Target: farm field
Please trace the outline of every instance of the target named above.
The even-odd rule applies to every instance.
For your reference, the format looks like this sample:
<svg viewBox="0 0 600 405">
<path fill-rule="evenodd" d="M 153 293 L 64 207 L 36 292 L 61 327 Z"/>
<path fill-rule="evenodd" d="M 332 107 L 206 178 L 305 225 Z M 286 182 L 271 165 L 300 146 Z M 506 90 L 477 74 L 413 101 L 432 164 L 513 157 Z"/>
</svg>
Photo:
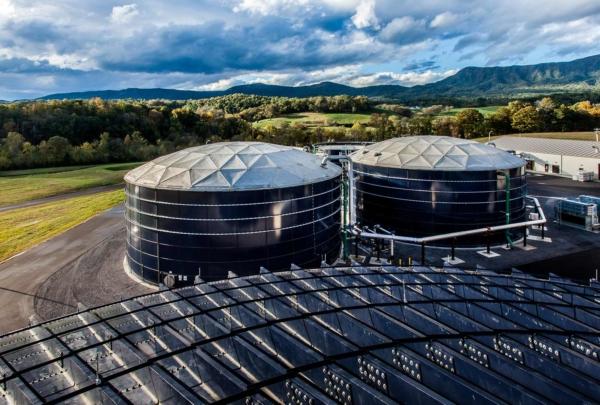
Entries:
<svg viewBox="0 0 600 405">
<path fill-rule="evenodd" d="M 481 113 L 484 117 L 492 114 L 496 112 L 501 106 L 486 106 L 484 107 L 477 107 L 473 108 L 475 109 Z M 437 115 L 440 116 L 456 116 L 459 112 L 464 110 L 468 108 L 453 108 L 451 109 L 443 112 Z"/>
<path fill-rule="evenodd" d="M 83 222 L 97 214 L 124 201 L 124 190 L 116 190 L 67 199 L 38 205 L 31 207 L 16 209 L 0 213 L 0 262 L 1 262 L 16 254 L 53 237 Z"/>
<path fill-rule="evenodd" d="M 285 123 L 291 124 L 296 123 L 302 124 L 307 126 L 322 127 L 326 127 L 340 125 L 352 125 L 356 122 L 367 123 L 370 119 L 371 114 L 355 113 L 325 113 L 303 112 L 301 113 L 296 113 L 258 121 L 253 124 L 255 127 L 262 128 L 268 125 L 281 126 Z"/>
<path fill-rule="evenodd" d="M 578 140 L 595 141 L 595 136 L 594 132 L 544 132 L 542 133 L 528 133 L 508 134 L 502 136 L 529 137 L 534 138 L 557 139 Z M 487 142 L 489 137 L 482 137 L 473 139 L 480 142 Z M 500 136 L 492 136 L 491 139 L 496 139 Z"/>
<path fill-rule="evenodd" d="M 120 164 L 110 164 L 84 167 L 50 168 L 0 172 L 0 207 L 24 202 L 90 188 L 121 183 L 126 172 L 141 164 L 139 163 L 124 163 Z"/>
</svg>

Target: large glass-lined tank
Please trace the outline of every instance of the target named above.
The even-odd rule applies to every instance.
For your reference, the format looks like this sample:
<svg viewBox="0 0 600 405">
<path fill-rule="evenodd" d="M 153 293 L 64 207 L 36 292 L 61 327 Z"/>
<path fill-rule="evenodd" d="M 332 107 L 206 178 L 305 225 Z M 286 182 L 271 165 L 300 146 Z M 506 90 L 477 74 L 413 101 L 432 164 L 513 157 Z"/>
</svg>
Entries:
<svg viewBox="0 0 600 405">
<path fill-rule="evenodd" d="M 322 165 L 321 158 L 294 148 L 257 142 L 224 142 L 190 148 L 160 157 L 133 170 L 125 176 L 127 197 L 126 204 L 127 250 L 125 265 L 132 272 L 145 281 L 156 284 L 170 274 L 168 281 L 189 285 L 198 274 L 204 280 L 223 279 L 231 271 L 239 275 L 258 273 L 261 266 L 273 271 L 288 270 L 292 263 L 304 267 L 319 265 L 322 260 L 331 262 L 337 258 L 340 248 L 340 192 L 341 168 L 331 163 Z"/>
<path fill-rule="evenodd" d="M 468 140 L 441 136 L 408 136 L 388 140 L 367 146 L 351 155 L 352 174 L 354 178 L 357 223 L 368 226 L 379 225 L 399 235 L 421 237 L 499 225 L 507 223 L 506 209 L 508 200 L 510 223 L 525 221 L 526 210 L 524 198 L 526 194 L 525 162 L 518 157 L 489 145 Z M 470 243 L 478 243 L 477 237 L 458 240 Z M 498 233 L 495 239 L 503 239 L 502 233 Z"/>
</svg>

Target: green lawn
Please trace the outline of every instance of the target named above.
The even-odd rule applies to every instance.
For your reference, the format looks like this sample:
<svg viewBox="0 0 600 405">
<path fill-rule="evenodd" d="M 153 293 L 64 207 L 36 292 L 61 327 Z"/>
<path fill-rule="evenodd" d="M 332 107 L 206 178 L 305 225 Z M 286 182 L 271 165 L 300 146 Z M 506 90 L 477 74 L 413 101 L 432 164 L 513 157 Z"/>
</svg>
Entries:
<svg viewBox="0 0 600 405">
<path fill-rule="evenodd" d="M 0 172 L 0 206 L 12 205 L 32 200 L 66 193 L 87 188 L 121 183 L 126 172 L 140 165 L 140 163 L 124 163 L 120 164 L 108 164 L 75 169 L 69 167 L 57 172 L 58 168 L 40 169 L 6 172 Z"/>
<path fill-rule="evenodd" d="M 371 114 L 355 113 L 322 113 L 304 112 L 302 113 L 296 113 L 274 118 L 262 120 L 254 123 L 254 127 L 262 128 L 268 125 L 276 126 L 277 127 L 282 125 L 287 122 L 288 124 L 299 123 L 308 126 L 319 127 L 323 127 L 339 125 L 351 125 L 356 122 L 367 123 L 370 119 Z"/>
<path fill-rule="evenodd" d="M 594 132 L 548 132 L 544 133 L 529 133 L 509 134 L 503 136 L 526 137 L 536 138 L 557 139 L 578 140 L 582 140 L 595 141 L 595 136 Z M 487 142 L 489 137 L 482 137 L 473 139 L 480 142 Z M 492 136 L 491 139 L 493 140 L 498 138 L 498 136 Z"/>
<path fill-rule="evenodd" d="M 124 201 L 124 190 L 115 190 L 57 201 L 24 208 L 16 209 L 0 213 L 0 263 L 14 255 L 55 236 L 103 211 Z"/>
<path fill-rule="evenodd" d="M 503 106 L 488 106 L 484 107 L 479 107 L 473 108 L 479 111 L 483 116 L 487 116 L 492 114 L 498 110 L 498 109 Z M 439 116 L 453 116 L 457 115 L 460 111 L 467 109 L 468 108 L 453 108 L 449 110 L 441 113 L 440 112 Z"/>
</svg>

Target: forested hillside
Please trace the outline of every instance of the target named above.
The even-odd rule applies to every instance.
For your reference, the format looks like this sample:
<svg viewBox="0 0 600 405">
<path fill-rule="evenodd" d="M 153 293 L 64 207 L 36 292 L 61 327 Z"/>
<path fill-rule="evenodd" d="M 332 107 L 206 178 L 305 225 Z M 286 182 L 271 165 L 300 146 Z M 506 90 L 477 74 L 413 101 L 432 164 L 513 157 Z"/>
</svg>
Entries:
<svg viewBox="0 0 600 405">
<path fill-rule="evenodd" d="M 461 108 L 440 105 L 423 108 L 410 108 L 396 104 L 376 104 L 363 96 L 347 96 L 296 98 L 235 95 L 186 102 L 164 101 L 110 101 L 98 99 L 85 100 L 40 101 L 0 104 L 0 170 L 52 166 L 147 160 L 185 147 L 224 140 L 253 140 L 300 146 L 331 140 L 381 140 L 391 137 L 412 134 L 435 134 L 469 138 L 518 132 L 567 131 L 588 131 L 600 126 L 600 106 L 587 101 L 565 104 L 548 97 L 533 101 L 513 101 L 504 106 L 483 109 Z"/>
</svg>

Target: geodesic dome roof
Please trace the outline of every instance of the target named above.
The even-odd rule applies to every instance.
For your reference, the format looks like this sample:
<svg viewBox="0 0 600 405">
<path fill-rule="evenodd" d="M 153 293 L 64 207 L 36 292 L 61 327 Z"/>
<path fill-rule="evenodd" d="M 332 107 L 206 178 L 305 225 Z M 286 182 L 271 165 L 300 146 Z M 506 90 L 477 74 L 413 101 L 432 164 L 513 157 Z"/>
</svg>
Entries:
<svg viewBox="0 0 600 405">
<path fill-rule="evenodd" d="M 553 275 L 544 280 L 515 271 L 510 275 L 450 268 L 359 266 L 273 272 L 263 269 L 260 274 L 207 283 L 200 280 L 193 286 L 160 291 L 86 310 L 0 336 L 0 403 L 143 404 L 189 404 L 212 403 L 267 404 L 277 403 L 320 404 L 463 403 L 598 403 L 600 398 L 599 346 L 600 284 L 594 280 L 585 286 Z"/>
<path fill-rule="evenodd" d="M 366 146 L 362 149 L 350 155 L 353 162 L 366 165 L 419 170 L 460 171 L 480 171 L 515 168 L 523 166 L 525 163 L 521 158 L 489 145 L 483 144 L 473 141 L 451 137 L 426 135 L 395 138 Z"/>
<path fill-rule="evenodd" d="M 141 186 L 155 188 L 192 190 L 201 191 L 219 191 L 265 189 L 290 187 L 313 183 L 333 178 L 341 174 L 341 169 L 332 163 L 321 167 L 321 157 L 290 147 L 259 142 L 222 142 L 189 148 L 160 157 L 129 172 L 125 177 L 126 182 Z"/>
</svg>

